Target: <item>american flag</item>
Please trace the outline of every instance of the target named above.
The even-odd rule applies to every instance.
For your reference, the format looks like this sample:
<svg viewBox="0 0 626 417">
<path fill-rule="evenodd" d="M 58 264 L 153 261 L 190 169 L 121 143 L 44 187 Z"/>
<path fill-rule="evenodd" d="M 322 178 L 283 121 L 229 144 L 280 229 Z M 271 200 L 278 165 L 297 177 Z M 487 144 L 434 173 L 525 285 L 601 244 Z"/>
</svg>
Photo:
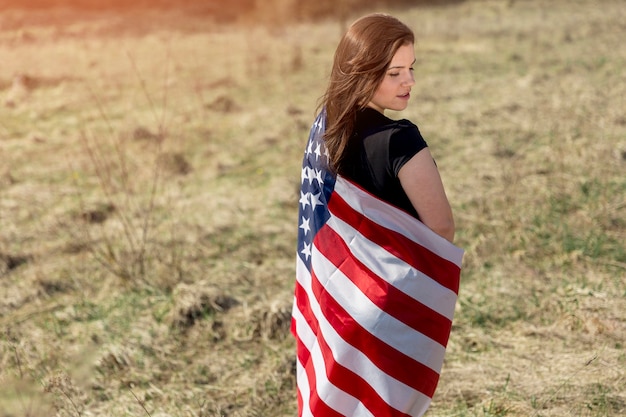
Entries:
<svg viewBox="0 0 626 417">
<path fill-rule="evenodd" d="M 413 217 L 370 194 L 341 176 L 335 176 L 328 168 L 328 156 L 324 148 L 325 114 L 322 110 L 311 129 L 302 167 L 295 294 L 291 329 L 297 344 L 297 389 L 299 416 L 422 416 L 429 406 L 437 385 L 450 332 L 458 291 L 463 250 L 437 235 Z"/>
</svg>

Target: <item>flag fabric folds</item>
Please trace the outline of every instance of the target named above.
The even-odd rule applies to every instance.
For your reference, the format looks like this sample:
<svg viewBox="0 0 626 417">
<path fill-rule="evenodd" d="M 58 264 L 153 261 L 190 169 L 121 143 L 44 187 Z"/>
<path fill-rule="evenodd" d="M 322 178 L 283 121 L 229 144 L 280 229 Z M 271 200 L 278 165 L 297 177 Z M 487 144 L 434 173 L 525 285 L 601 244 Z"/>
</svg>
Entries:
<svg viewBox="0 0 626 417">
<path fill-rule="evenodd" d="M 295 293 L 291 327 L 297 346 L 297 389 L 299 416 L 422 416 L 428 408 L 438 382 L 451 327 L 458 292 L 463 250 L 437 235 L 412 216 L 372 195 L 343 177 L 335 175 L 328 169 L 328 157 L 324 149 L 325 114 L 323 110 L 316 119 L 310 133 L 302 166 Z"/>
</svg>

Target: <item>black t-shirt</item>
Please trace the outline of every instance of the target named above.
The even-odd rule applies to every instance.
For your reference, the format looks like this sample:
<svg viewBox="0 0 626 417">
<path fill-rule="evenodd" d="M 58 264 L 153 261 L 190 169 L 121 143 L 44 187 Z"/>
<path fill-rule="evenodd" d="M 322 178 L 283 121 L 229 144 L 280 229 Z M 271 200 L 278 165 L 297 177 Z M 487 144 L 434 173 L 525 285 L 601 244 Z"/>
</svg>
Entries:
<svg viewBox="0 0 626 417">
<path fill-rule="evenodd" d="M 403 189 L 397 174 L 404 164 L 420 151 L 428 146 L 419 131 L 416 125 L 405 119 L 395 121 L 371 108 L 365 108 L 357 113 L 355 133 L 349 145 L 348 155 L 343 165 L 342 174 L 355 182 L 371 193 L 393 205 L 406 211 L 418 219 L 417 213 Z"/>
</svg>

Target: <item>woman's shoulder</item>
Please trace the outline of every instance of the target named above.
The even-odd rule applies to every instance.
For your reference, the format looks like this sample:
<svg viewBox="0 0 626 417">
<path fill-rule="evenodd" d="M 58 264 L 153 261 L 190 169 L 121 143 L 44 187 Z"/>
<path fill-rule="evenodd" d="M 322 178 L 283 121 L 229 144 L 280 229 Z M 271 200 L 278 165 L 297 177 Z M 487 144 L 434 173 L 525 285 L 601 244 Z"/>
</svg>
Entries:
<svg viewBox="0 0 626 417">
<path fill-rule="evenodd" d="M 417 125 L 411 121 L 407 119 L 401 119 L 393 121 L 393 125 L 395 129 L 400 132 L 406 134 L 412 135 L 417 133 L 419 136 L 419 129 Z"/>
<path fill-rule="evenodd" d="M 395 120 L 389 131 L 389 144 L 392 153 L 403 153 L 407 152 L 411 154 L 416 153 L 429 145 L 423 137 L 416 124 L 407 119 Z"/>
<path fill-rule="evenodd" d="M 367 136 L 373 134 L 387 133 L 389 135 L 413 135 L 420 132 L 416 124 L 407 119 L 402 119 L 394 120 L 375 110 L 370 108 L 366 108 L 357 112 L 356 130 L 362 135 Z"/>
<path fill-rule="evenodd" d="M 422 136 L 417 125 L 410 120 L 406 119 L 401 119 L 395 120 L 389 119 L 389 123 L 385 127 L 386 131 L 387 130 L 390 141 L 417 140 L 415 139 L 423 140 Z"/>
</svg>

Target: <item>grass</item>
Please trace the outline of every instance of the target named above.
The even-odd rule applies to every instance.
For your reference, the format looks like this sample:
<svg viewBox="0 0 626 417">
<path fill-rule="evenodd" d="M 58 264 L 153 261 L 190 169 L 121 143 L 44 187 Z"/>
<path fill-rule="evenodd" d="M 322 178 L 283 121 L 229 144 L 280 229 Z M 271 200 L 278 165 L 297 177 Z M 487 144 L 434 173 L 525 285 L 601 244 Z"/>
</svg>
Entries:
<svg viewBox="0 0 626 417">
<path fill-rule="evenodd" d="M 4 29 L 0 33 L 0 106 L 0 349 L 0 415 L 284 416 L 295 414 L 294 349 L 289 324 L 294 277 L 294 250 L 301 155 L 318 98 L 322 93 L 342 23 L 331 20 L 285 26 L 218 25 L 184 13 L 164 12 L 138 24 L 136 14 L 88 14 L 68 10 L 55 13 L 51 22 L 36 12 L 3 11 Z M 506 2 L 478 0 L 441 7 L 418 7 L 393 11 L 416 30 L 417 71 L 412 104 L 400 116 L 418 123 L 440 167 L 457 220 L 457 244 L 466 249 L 461 290 L 446 361 L 429 416 L 618 416 L 625 412 L 626 263 L 625 178 L 626 159 L 624 10 L 620 1 Z M 24 88 L 14 78 L 24 74 L 30 80 Z"/>
</svg>

